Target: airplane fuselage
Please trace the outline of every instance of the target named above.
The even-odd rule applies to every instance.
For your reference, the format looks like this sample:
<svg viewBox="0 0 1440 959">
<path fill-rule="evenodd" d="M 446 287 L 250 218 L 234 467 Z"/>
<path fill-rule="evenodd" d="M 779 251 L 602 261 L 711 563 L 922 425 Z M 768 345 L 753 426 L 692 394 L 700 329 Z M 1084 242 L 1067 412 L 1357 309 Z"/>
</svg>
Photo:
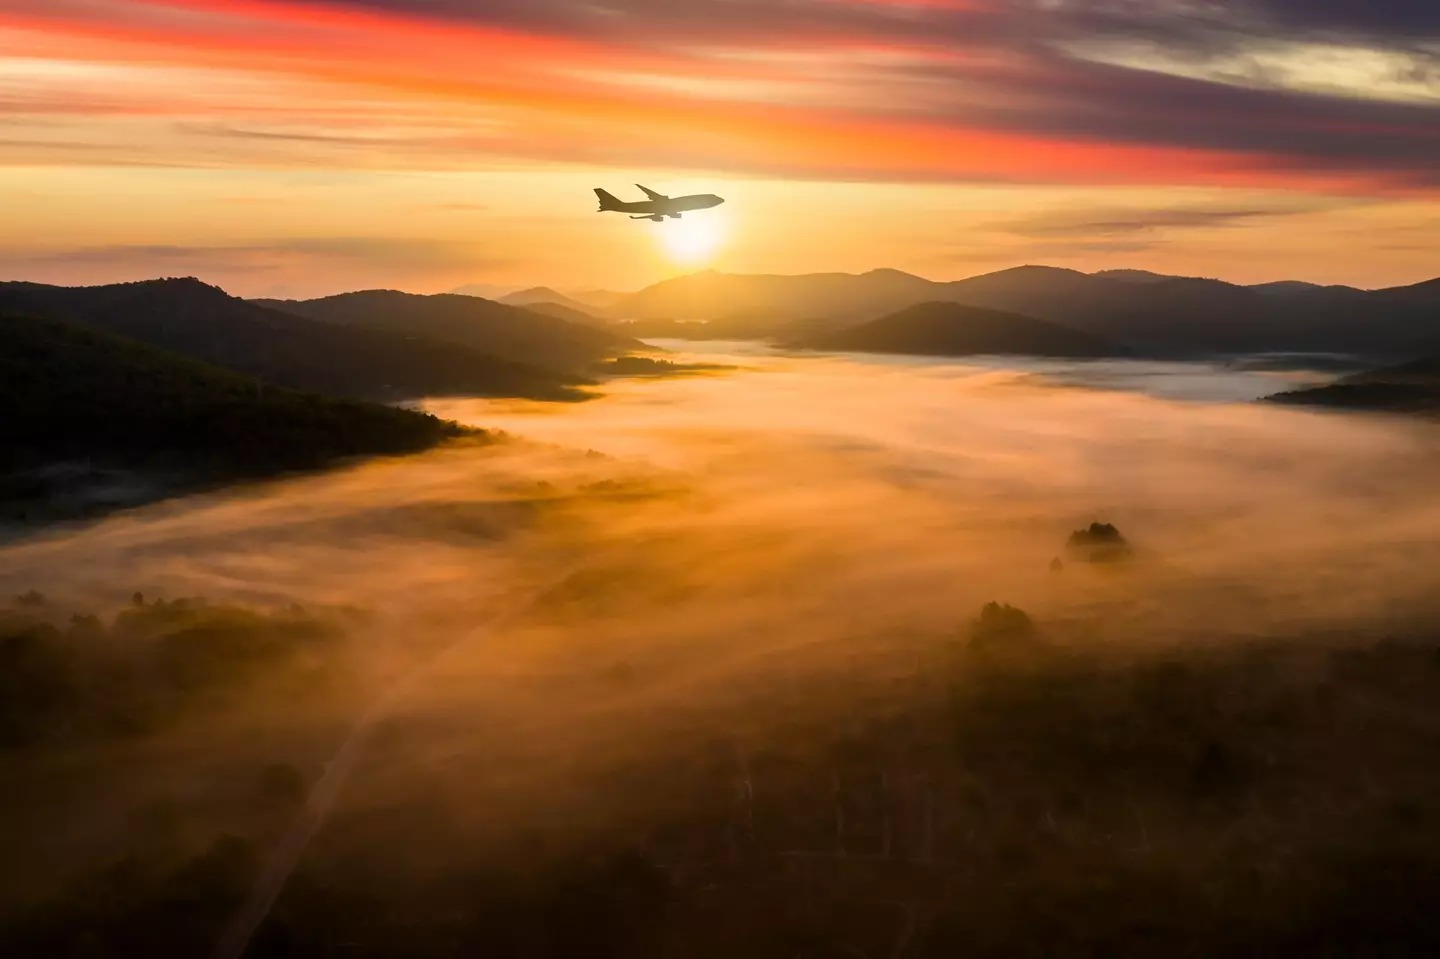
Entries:
<svg viewBox="0 0 1440 959">
<path fill-rule="evenodd" d="M 633 214 L 640 214 L 668 216 L 678 213 L 712 208 L 724 202 L 722 198 L 715 195 L 706 194 L 671 198 L 664 200 L 650 200 L 624 203 L 621 211 Z"/>
<path fill-rule="evenodd" d="M 659 221 L 667 217 L 679 218 L 682 213 L 712 208 L 723 203 L 723 198 L 713 194 L 703 194 L 674 197 L 651 195 L 644 201 L 620 201 L 604 191 L 596 190 L 600 203 L 599 212 L 623 212 L 635 218 L 646 218 Z"/>
</svg>

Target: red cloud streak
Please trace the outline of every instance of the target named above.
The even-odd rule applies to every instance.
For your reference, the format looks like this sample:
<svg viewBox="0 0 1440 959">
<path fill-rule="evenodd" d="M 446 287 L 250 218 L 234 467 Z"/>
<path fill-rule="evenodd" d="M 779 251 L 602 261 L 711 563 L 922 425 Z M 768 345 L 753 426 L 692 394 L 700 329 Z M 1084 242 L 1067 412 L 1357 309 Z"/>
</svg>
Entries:
<svg viewBox="0 0 1440 959">
<path fill-rule="evenodd" d="M 861 105 L 827 93 L 828 72 L 843 73 L 849 58 L 879 55 L 919 71 L 939 63 L 960 71 L 943 82 L 963 87 L 969 68 L 976 84 L 1004 84 L 1003 70 L 967 66 L 978 54 L 974 47 L 950 49 L 922 38 L 844 36 L 831 33 L 779 36 L 768 49 L 804 54 L 792 64 L 781 57 L 744 57 L 706 48 L 707 34 L 697 27 L 693 44 L 645 45 L 468 20 L 442 20 L 373 7 L 277 0 L 116 0 L 109 4 L 0 1 L 0 55 L 40 56 L 64 60 L 227 70 L 279 80 L 322 80 L 354 91 L 350 104 L 298 101 L 275 113 L 277 123 L 364 127 L 365 115 L 353 105 L 374 94 L 411 103 L 431 128 L 442 118 L 504 113 L 504 129 L 482 143 L 487 152 L 540 159 L 633 160 L 656 158 L 673 165 L 733 172 L 760 172 L 833 178 L 963 180 L 1302 187 L 1319 191 L 1380 192 L 1418 188 L 1410 172 L 1390 164 L 1294 162 L 1282 151 L 1241 150 L 1014 128 L 995 123 L 992 111 L 925 111 L 900 101 L 886 108 L 883 84 L 897 72 L 875 69 L 880 96 Z M 150 102 L 123 95 L 95 112 L 255 119 L 265 108 L 230 101 L 199 105 L 192 89 Z M 767 102 L 766 84 L 803 85 L 805 97 Z M 1385 124 L 1330 123 L 1335 135 L 1369 136 Z M 910 8 L 977 9 L 979 4 L 932 0 Z M 84 112 L 85 106 L 52 101 L 34 112 Z M 456 140 L 462 144 L 469 127 L 457 121 Z M 1054 63 L 1035 66 L 1030 76 L 1043 76 Z M 1026 69 L 1011 57 L 1004 70 Z"/>
</svg>

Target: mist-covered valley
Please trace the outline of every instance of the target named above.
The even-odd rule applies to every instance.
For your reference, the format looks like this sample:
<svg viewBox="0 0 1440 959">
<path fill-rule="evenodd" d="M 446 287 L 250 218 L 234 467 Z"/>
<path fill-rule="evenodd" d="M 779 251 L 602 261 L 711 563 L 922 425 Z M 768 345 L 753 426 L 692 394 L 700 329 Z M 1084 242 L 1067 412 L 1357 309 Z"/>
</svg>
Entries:
<svg viewBox="0 0 1440 959">
<path fill-rule="evenodd" d="M 1426 904 L 1440 887 L 1436 607 L 1440 544 L 1436 427 L 1427 420 L 1303 411 L 1251 402 L 1302 375 L 1204 367 L 803 356 L 711 343 L 691 358 L 731 369 L 611 382 L 590 402 L 438 398 L 426 410 L 488 431 L 417 454 L 181 498 L 23 537 L 0 548 L 0 595 L 17 597 L 5 614 L 3 942 L 16 955 L 443 956 L 815 956 L 1315 954 L 1320 944 L 1412 955 L 1440 941 Z"/>
</svg>

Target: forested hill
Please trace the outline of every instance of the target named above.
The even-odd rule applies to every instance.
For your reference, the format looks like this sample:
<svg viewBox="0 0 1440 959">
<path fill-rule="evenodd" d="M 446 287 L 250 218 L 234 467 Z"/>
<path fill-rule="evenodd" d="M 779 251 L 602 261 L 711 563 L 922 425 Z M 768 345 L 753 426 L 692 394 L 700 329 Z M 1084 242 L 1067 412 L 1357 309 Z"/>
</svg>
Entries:
<svg viewBox="0 0 1440 959">
<path fill-rule="evenodd" d="M 0 507 L 13 516 L 19 502 L 43 503 L 66 475 L 116 467 L 153 478 L 160 485 L 204 483 L 322 466 L 342 457 L 366 454 L 397 454 L 424 449 L 465 431 L 427 414 L 365 402 L 329 398 L 282 389 L 91 328 L 52 319 L 0 314 L 0 466 Z"/>
<path fill-rule="evenodd" d="M 467 295 L 445 294 L 425 296 L 390 290 L 368 290 L 303 301 L 285 300 L 256 300 L 258 305 L 354 330 L 416 335 L 546 368 L 575 371 L 586 369 L 596 361 L 611 358 L 643 345 L 616 332 L 572 322 L 564 318 Z"/>
<path fill-rule="evenodd" d="M 1440 356 L 1431 356 L 1410 362 L 1355 374 L 1324 386 L 1281 393 L 1265 398 L 1270 402 L 1288 405 L 1326 407 L 1361 411 L 1428 414 L 1432 416 L 1440 414 Z"/>
<path fill-rule="evenodd" d="M 0 311 L 54 318 L 88 325 L 291 389 L 362 399 L 393 400 L 430 395 L 479 395 L 558 399 L 576 399 L 582 378 L 511 361 L 458 344 L 417 336 L 359 328 L 344 328 L 252 304 L 192 278 L 155 280 L 93 287 L 61 287 L 19 282 L 0 283 Z"/>
</svg>

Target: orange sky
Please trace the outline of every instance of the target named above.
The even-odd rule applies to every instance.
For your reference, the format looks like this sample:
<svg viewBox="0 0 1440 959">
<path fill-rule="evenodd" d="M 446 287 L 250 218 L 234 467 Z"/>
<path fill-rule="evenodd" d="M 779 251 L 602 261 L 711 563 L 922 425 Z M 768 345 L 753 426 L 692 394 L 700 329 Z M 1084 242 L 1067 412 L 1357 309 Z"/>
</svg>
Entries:
<svg viewBox="0 0 1440 959">
<path fill-rule="evenodd" d="M 1397 0 L 1386 14 L 1359 0 L 1307 5 L 1299 0 L 1128 3 L 1109 0 L 626 0 L 604 4 L 574 0 L 0 0 L 0 259 L 5 277 L 76 283 L 194 274 L 244 294 L 307 295 L 380 284 L 427 292 L 467 283 L 630 288 L 697 266 L 768 273 L 892 266 L 943 279 L 1032 261 L 1089 269 L 1131 266 L 1252 281 L 1292 278 L 1380 287 L 1440 275 L 1440 17 L 1418 0 Z M 669 192 L 720 191 L 730 202 L 702 219 L 657 226 L 594 213 L 593 185 L 627 196 L 636 180 Z"/>
</svg>

